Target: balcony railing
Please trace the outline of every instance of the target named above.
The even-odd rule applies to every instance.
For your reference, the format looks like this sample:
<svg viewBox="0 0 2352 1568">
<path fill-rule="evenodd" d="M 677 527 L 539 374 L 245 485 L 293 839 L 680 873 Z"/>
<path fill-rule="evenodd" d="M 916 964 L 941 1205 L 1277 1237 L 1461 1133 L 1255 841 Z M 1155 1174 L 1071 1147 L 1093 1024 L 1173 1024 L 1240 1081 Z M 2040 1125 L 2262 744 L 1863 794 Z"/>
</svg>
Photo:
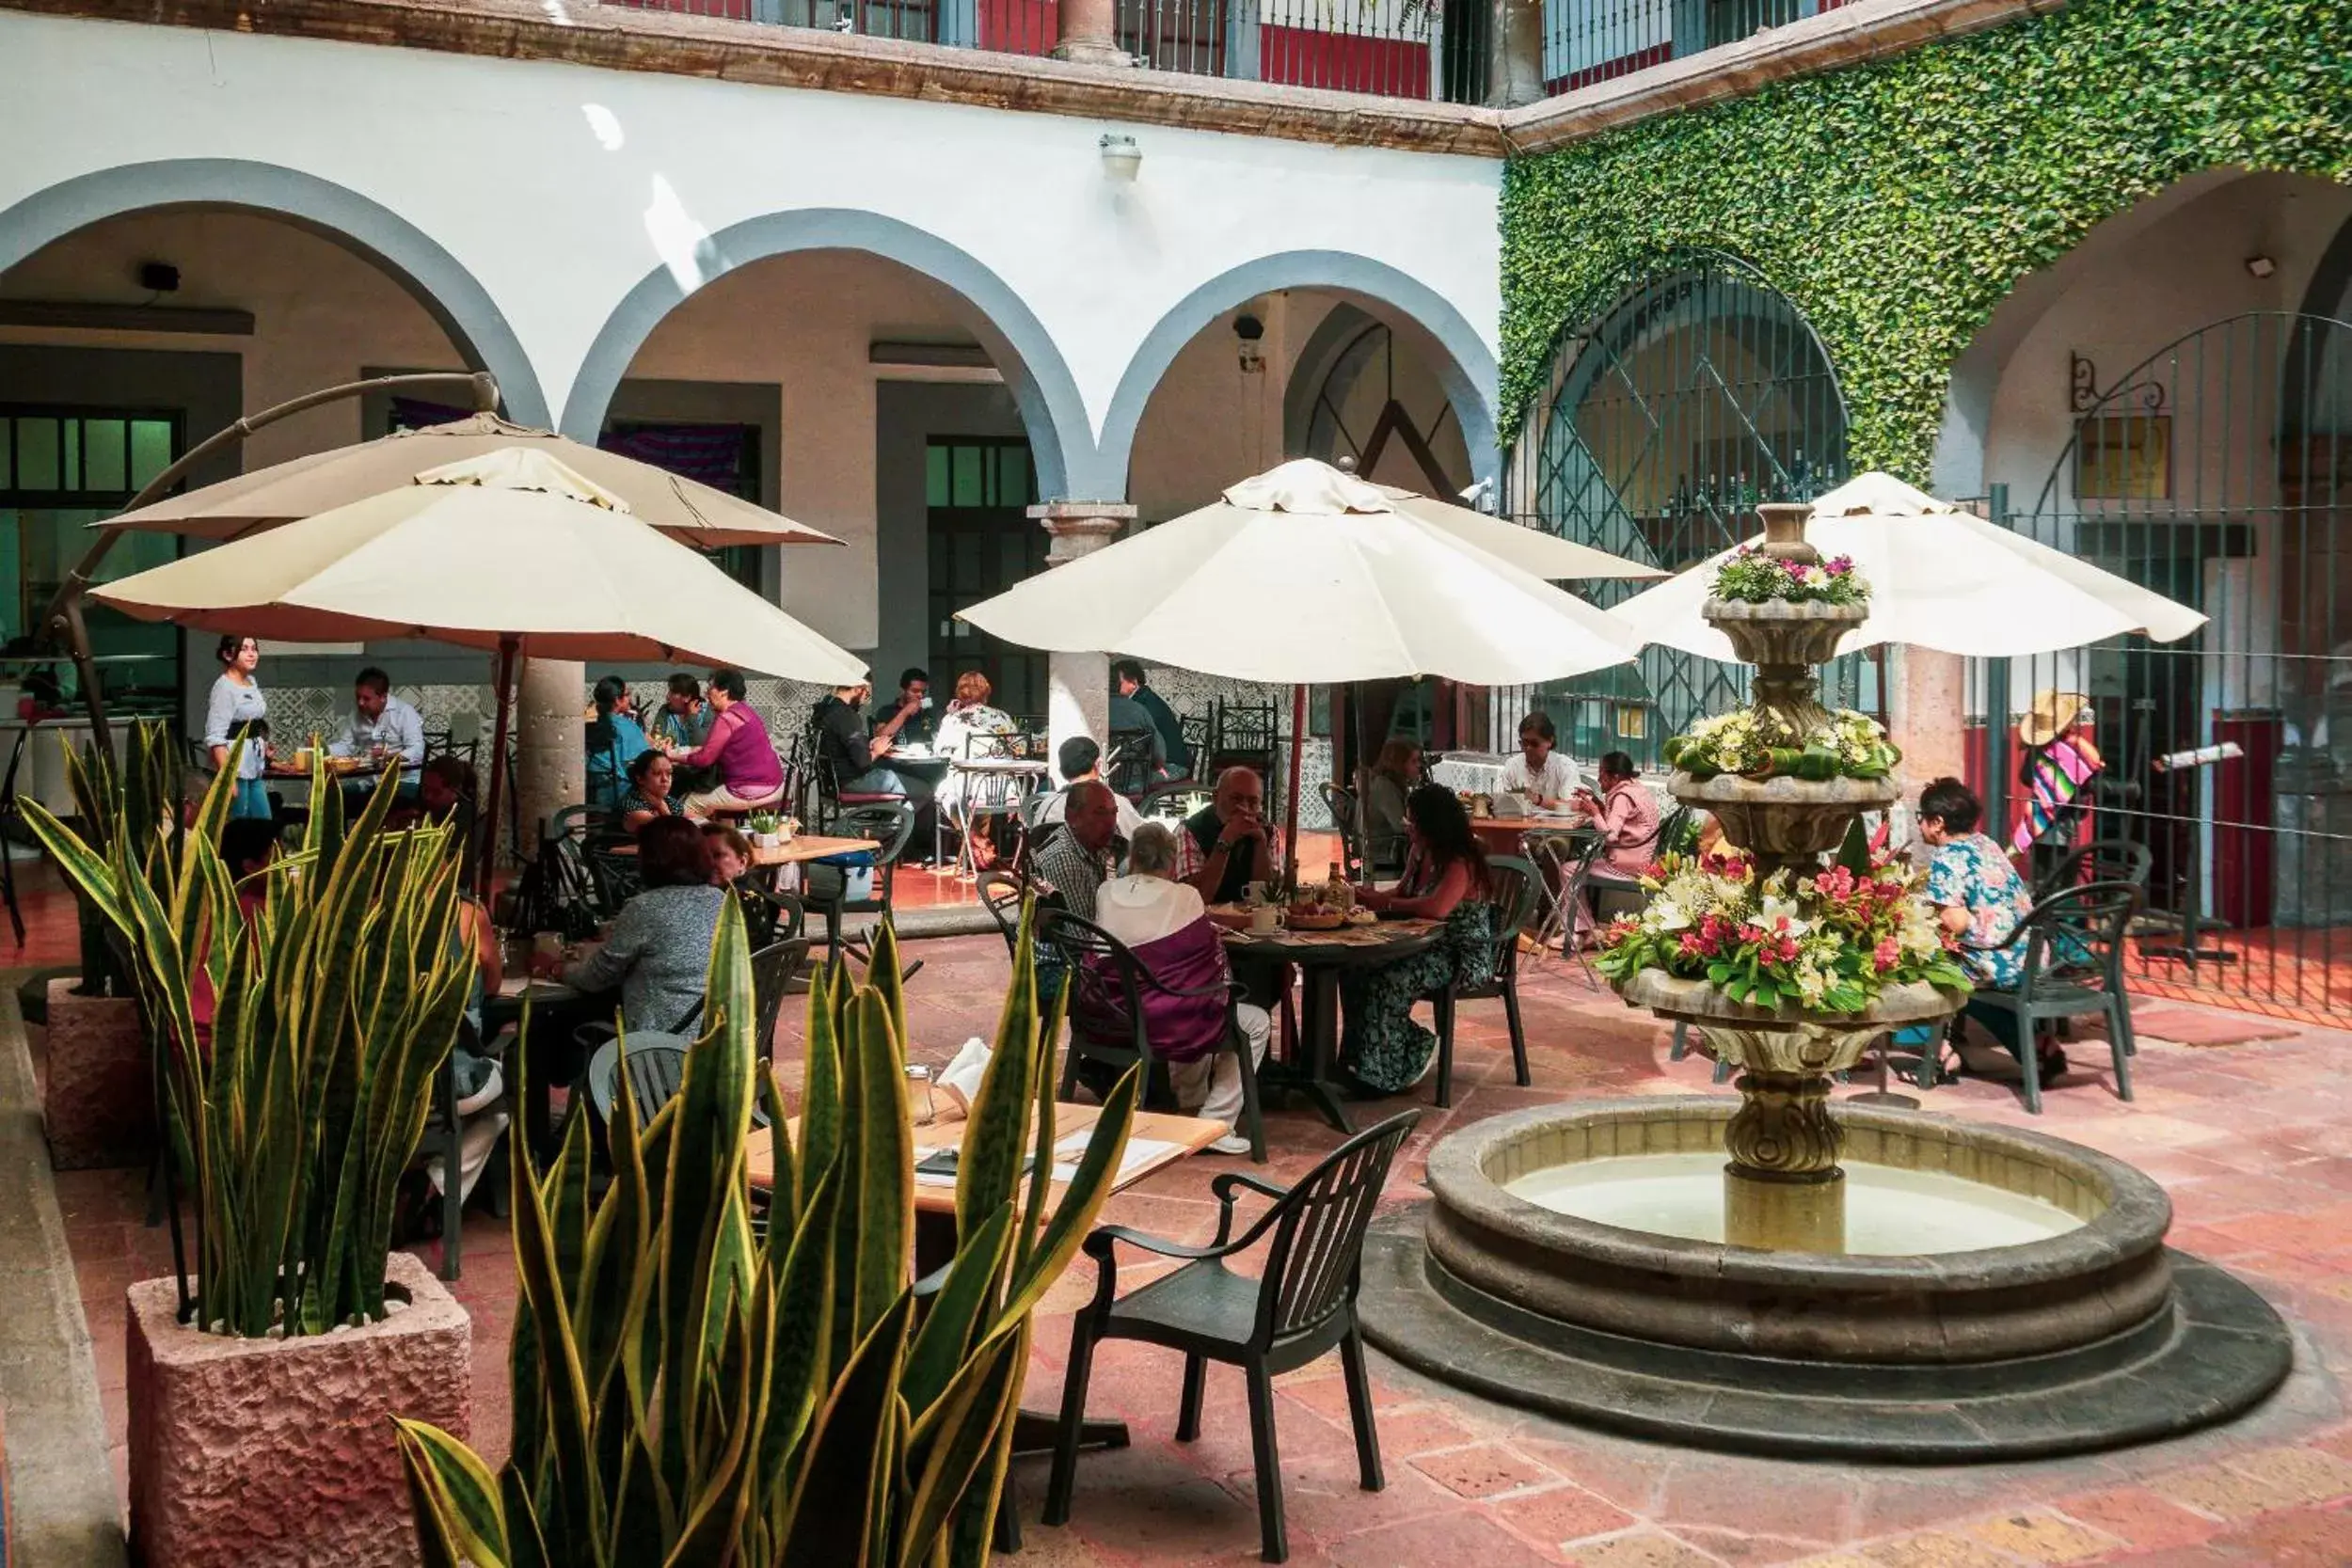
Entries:
<svg viewBox="0 0 2352 1568">
<path fill-rule="evenodd" d="M 1843 6 L 1849 0 L 1546 0 L 1543 72 L 1547 92 L 1555 95 L 1623 76 L 1650 66 L 1740 41 L 1759 32 Z"/>
<path fill-rule="evenodd" d="M 1401 98 L 1478 104 L 1486 100 L 1490 77 L 1490 8 L 1486 0 L 1115 0 L 1117 43 L 1146 69 Z M 1542 75 L 1549 94 L 1561 94 L 1724 45 L 1843 5 L 1850 0 L 1544 0 Z M 1059 0 L 605 0 L 609 4 L 1030 55 L 1049 55 L 1060 37 Z"/>
<path fill-rule="evenodd" d="M 1468 0 L 1442 13 L 1427 0 L 1116 0 L 1117 44 L 1148 69 L 1398 98 L 1476 103 L 1486 98 L 1488 68 L 1486 7 Z M 1032 55 L 1049 55 L 1061 36 L 1058 0 L 607 0 L 608 4 Z"/>
</svg>

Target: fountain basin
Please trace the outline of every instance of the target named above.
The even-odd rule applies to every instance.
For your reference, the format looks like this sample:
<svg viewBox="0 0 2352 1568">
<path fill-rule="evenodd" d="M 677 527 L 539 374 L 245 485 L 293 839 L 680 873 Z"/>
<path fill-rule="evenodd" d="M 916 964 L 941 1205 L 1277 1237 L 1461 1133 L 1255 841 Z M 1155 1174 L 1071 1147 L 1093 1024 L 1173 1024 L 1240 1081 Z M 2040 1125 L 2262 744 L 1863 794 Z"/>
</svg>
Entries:
<svg viewBox="0 0 2352 1568">
<path fill-rule="evenodd" d="M 1533 1109 L 1476 1125 L 1445 1138 L 1429 1157 L 1430 1201 L 1376 1218 L 1364 1252 L 1359 1317 L 1367 1339 L 1411 1369 L 1484 1397 L 1583 1424 L 1696 1448 L 1869 1464 L 1976 1464 L 2079 1452 L 2166 1438 L 2227 1420 L 2262 1402 L 2293 1368 L 2294 1338 L 2262 1296 L 2220 1269 L 2162 1246 L 2169 1202 L 2153 1181 L 2114 1160 L 2059 1140 L 1916 1113 L 1838 1106 L 1849 1159 L 1934 1190 L 1910 1203 L 1920 1213 L 1975 1192 L 2051 1232 L 2008 1244 L 1957 1246 L 2002 1238 L 1946 1231 L 1946 1252 L 1858 1255 L 1761 1251 L 1557 1212 L 1526 1196 L 1532 1183 L 1720 1161 L 1734 1103 L 1722 1099 L 1661 1097 Z"/>
<path fill-rule="evenodd" d="M 1669 792 L 1677 802 L 1708 811 L 1722 824 L 1727 843 L 1768 855 L 1790 857 L 1823 854 L 1838 848 L 1857 813 L 1885 809 L 1900 797 L 1900 786 L 1892 779 L 1840 778 L 1814 781 L 1785 774 L 1756 780 L 1740 774 L 1721 773 L 1703 779 L 1678 768 L 1669 779 Z"/>
<path fill-rule="evenodd" d="M 2078 1222 L 2062 1232 L 2018 1244 L 1873 1256 L 1768 1251 L 1609 1225 L 1549 1208 L 1513 1191 L 1565 1164 L 1632 1155 L 1720 1154 L 1735 1102 L 1697 1097 L 1608 1101 L 1504 1115 L 1449 1138 L 1431 1154 L 1427 1177 L 1435 1198 L 1425 1231 L 1431 1258 L 1460 1280 L 1562 1323 L 1699 1349 L 1819 1361 L 1952 1364 L 2048 1354 L 2087 1344 L 2149 1321 L 2167 1302 L 2171 1275 L 2162 1239 L 2171 1218 L 2169 1198 L 2154 1181 L 2106 1155 L 2052 1138 L 1915 1113 L 1840 1107 L 1846 1156 L 1860 1164 L 1945 1178 L 1940 1201 L 1965 1201 L 1970 1184 L 2043 1205 Z"/>
</svg>

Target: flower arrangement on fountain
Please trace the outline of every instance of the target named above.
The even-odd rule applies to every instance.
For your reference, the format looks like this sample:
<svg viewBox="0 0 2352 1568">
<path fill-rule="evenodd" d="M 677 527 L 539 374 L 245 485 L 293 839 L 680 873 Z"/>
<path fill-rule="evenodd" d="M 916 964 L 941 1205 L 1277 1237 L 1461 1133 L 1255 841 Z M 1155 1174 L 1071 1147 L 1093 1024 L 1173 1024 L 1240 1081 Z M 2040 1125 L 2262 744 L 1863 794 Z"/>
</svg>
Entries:
<svg viewBox="0 0 2352 1568">
<path fill-rule="evenodd" d="M 1851 557 L 1841 555 L 1824 562 L 1784 559 L 1755 546 L 1743 546 L 1719 567 L 1709 595 L 1725 602 L 1757 604 L 1779 602 L 1859 606 L 1867 604 L 1870 589 Z"/>
<path fill-rule="evenodd" d="M 1686 733 L 1668 738 L 1662 749 L 1664 762 L 1700 781 L 1728 773 L 1757 779 L 1785 775 L 1816 782 L 1841 777 L 1870 780 L 1886 779 L 1902 755 L 1878 722 L 1866 714 L 1848 709 L 1833 712 L 1828 721 L 1806 730 L 1774 711 L 1745 707 L 1695 721 Z"/>
<path fill-rule="evenodd" d="M 1641 913 L 1620 917 L 1605 929 L 1595 968 L 1621 987 L 1643 970 L 1659 969 L 1677 978 L 1707 981 L 1735 1002 L 1767 1007 L 1788 1003 L 1814 1012 L 1854 1015 L 1867 1011 L 1888 986 L 1920 982 L 1964 993 L 1969 982 L 1923 895 L 1923 877 L 1899 859 L 1872 857 L 1861 871 L 1840 863 L 1805 875 L 1785 867 L 1761 879 L 1750 856 L 1727 849 L 1700 857 L 1668 855 L 1646 870 L 1640 883 L 1650 898 Z"/>
</svg>

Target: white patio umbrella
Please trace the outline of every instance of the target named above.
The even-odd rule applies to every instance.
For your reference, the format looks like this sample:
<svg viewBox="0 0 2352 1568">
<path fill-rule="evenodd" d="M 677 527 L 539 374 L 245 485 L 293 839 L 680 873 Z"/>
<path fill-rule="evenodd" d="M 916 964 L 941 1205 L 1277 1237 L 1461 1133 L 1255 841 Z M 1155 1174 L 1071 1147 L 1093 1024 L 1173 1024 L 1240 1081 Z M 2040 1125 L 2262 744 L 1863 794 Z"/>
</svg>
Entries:
<svg viewBox="0 0 2352 1568">
<path fill-rule="evenodd" d="M 1883 473 L 1871 471 L 1817 499 L 1805 538 L 1826 558 L 1850 556 L 1870 587 L 1870 617 L 1840 641 L 1839 653 L 1894 641 L 1977 658 L 2045 654 L 2131 632 L 2169 642 L 2190 635 L 2206 621 L 2205 615 L 2073 556 L 1962 511 Z M 1728 640 L 1700 617 L 1718 567 L 1737 551 L 1736 546 L 1609 610 L 1644 641 L 1725 661 L 1736 659 Z"/>
<path fill-rule="evenodd" d="M 706 484 L 644 462 L 484 413 L 308 455 L 169 498 L 91 527 L 172 533 L 217 541 L 234 540 L 404 486 L 421 472 L 495 455 L 511 462 L 552 459 L 605 493 L 619 498 L 639 519 L 694 547 L 842 543 L 833 536 Z"/>
<path fill-rule="evenodd" d="M 1555 575 L 1647 577 L 1655 570 L 1453 507 L 1371 483 L 1315 460 L 1300 458 L 1230 487 L 1220 501 L 1147 530 L 958 612 L 959 617 L 1009 642 L 1054 651 L 1110 651 L 1216 675 L 1295 687 L 1289 817 L 1295 829 L 1306 685 L 1434 675 L 1485 686 L 1546 681 L 1634 659 L 1641 641 L 1599 609 L 1554 587 L 1503 552 Z"/>
<path fill-rule="evenodd" d="M 730 578 L 705 558 L 633 516 L 623 501 L 542 451 L 482 456 L 418 475 L 411 483 L 92 589 L 99 600 L 137 619 L 292 641 L 421 638 L 499 653 L 493 758 L 503 757 L 515 662 L 525 651 L 551 658 L 707 663 L 837 686 L 862 679 L 865 663 Z M 492 768 L 489 819 L 497 820 L 501 769 Z"/>
</svg>

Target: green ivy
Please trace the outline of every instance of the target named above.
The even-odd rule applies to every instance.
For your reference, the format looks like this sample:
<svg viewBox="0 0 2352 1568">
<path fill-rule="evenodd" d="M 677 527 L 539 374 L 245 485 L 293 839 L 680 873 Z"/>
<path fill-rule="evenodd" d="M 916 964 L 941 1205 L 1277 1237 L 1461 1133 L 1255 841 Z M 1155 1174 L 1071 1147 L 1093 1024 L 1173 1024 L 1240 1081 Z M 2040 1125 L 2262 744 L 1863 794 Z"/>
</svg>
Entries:
<svg viewBox="0 0 2352 1568">
<path fill-rule="evenodd" d="M 2218 166 L 2352 181 L 2352 5 L 2344 0 L 2077 0 L 2066 9 L 1850 69 L 1784 83 L 1733 103 L 1669 115 L 1508 166 L 1502 206 L 1505 429 L 1515 429 L 1544 387 L 1562 333 L 1607 310 L 1628 289 L 1695 251 L 1725 252 L 1748 261 L 1804 311 L 1826 347 L 1849 402 L 1851 461 L 1925 482 L 1952 365 L 2017 280 L 2059 260 L 2097 224 L 2190 175 Z"/>
</svg>

